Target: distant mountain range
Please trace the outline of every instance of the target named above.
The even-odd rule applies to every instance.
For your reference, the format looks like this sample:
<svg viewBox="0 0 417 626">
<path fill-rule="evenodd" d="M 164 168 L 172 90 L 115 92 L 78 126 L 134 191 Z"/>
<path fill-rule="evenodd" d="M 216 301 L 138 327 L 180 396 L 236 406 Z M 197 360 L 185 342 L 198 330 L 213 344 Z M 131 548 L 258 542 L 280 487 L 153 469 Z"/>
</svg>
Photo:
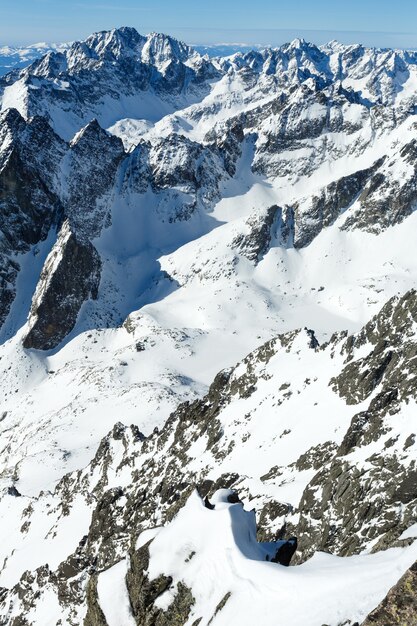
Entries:
<svg viewBox="0 0 417 626">
<path fill-rule="evenodd" d="M 44 42 L 25 46 L 18 47 L 6 46 L 0 46 L 0 77 L 13 70 L 18 70 L 28 66 L 35 60 L 49 52 L 56 51 L 62 51 L 68 48 L 70 44 L 49 44 Z"/>
<path fill-rule="evenodd" d="M 19 70 L 31 64 L 32 62 L 50 52 L 63 51 L 70 47 L 71 43 L 53 44 L 43 42 L 26 46 L 0 46 L 0 77 L 13 70 Z M 247 52 L 253 49 L 260 49 L 264 47 L 259 45 L 237 44 L 226 44 L 219 44 L 195 45 L 192 47 L 202 55 L 206 54 L 211 57 L 226 56 L 240 52 Z"/>
</svg>

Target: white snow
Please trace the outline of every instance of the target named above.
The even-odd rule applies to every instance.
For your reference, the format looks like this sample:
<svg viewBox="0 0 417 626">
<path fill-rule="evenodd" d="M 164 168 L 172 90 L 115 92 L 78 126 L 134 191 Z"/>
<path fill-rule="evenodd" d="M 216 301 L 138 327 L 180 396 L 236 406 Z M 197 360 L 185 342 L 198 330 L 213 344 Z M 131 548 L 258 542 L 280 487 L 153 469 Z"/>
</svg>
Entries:
<svg viewBox="0 0 417 626">
<path fill-rule="evenodd" d="M 127 332 L 125 327 L 105 330 L 89 330 L 87 316 L 84 332 L 77 331 L 61 350 L 50 354 L 24 352 L 19 344 L 24 328 L 0 348 L 0 356 L 11 365 L 1 372 L 2 386 L 6 391 L 0 408 L 8 413 L 4 423 L 6 430 L 0 437 L 4 442 L 15 441 L 9 453 L 2 458 L 5 466 L 19 465 L 22 492 L 29 495 L 49 487 L 66 472 L 84 465 L 92 458 L 99 441 L 117 420 L 137 424 L 145 434 L 162 424 L 179 401 L 202 394 L 219 369 L 233 365 L 263 342 L 279 333 L 305 326 L 315 329 L 320 340 L 328 339 L 334 331 L 346 328 L 354 332 L 381 308 L 387 299 L 414 286 L 417 273 L 417 262 L 412 253 L 417 215 L 377 236 L 359 232 L 341 232 L 335 227 L 326 229 L 304 250 L 272 248 L 257 268 L 241 261 L 229 277 L 224 272 L 234 257 L 229 243 L 243 227 L 244 220 L 238 217 L 238 207 L 256 206 L 256 195 L 250 203 L 244 197 L 229 198 L 226 210 L 223 199 L 216 209 L 218 228 L 183 245 L 179 242 L 177 251 L 156 261 L 182 286 L 174 288 L 170 283 L 152 287 L 140 297 L 149 275 L 149 249 L 139 252 L 144 231 L 156 242 L 159 234 L 168 237 L 168 230 L 156 224 L 140 228 L 136 211 L 123 210 L 111 230 L 105 231 L 98 245 L 105 258 L 111 251 L 112 259 L 104 268 L 99 306 L 108 307 L 115 297 L 119 319 L 140 307 L 140 313 L 131 317 L 134 332 Z M 120 250 L 132 248 L 127 260 L 117 256 L 116 243 Z M 138 341 L 145 341 L 146 350 L 138 353 L 134 347 Z M 17 320 L 10 319 L 7 324 L 16 328 Z M 136 231 L 139 237 L 136 253 L 134 238 Z M 149 196 L 143 207 L 151 207 Z M 233 222 L 223 223 L 228 215 Z M 19 443 L 13 438 L 19 432 Z"/>
<path fill-rule="evenodd" d="M 192 495 L 185 506 L 173 521 L 158 533 L 150 546 L 150 562 L 148 573 L 151 580 L 162 574 L 173 576 L 173 583 L 170 589 L 157 599 L 157 605 L 166 610 L 174 597 L 177 583 L 181 581 L 190 588 L 195 599 L 186 626 L 190 626 L 197 619 L 202 617 L 201 625 L 206 626 L 209 622 L 217 626 L 235 624 L 246 626 L 259 622 L 263 626 L 321 626 L 325 624 L 337 625 L 347 619 L 360 622 L 383 598 L 392 586 L 417 557 L 417 543 L 405 549 L 392 549 L 375 554 L 343 558 L 319 552 L 303 565 L 286 568 L 278 564 L 265 561 L 266 556 L 273 554 L 273 545 L 256 543 L 255 514 L 244 510 L 240 504 L 229 504 L 223 492 L 213 497 L 214 510 L 206 509 L 197 494 Z M 227 593 L 231 594 L 223 609 L 215 615 L 217 606 Z"/>
<path fill-rule="evenodd" d="M 409 539 L 410 538 L 417 538 L 417 523 L 412 525 L 400 535 L 399 540 Z"/>
<path fill-rule="evenodd" d="M 99 575 L 97 583 L 98 600 L 107 622 L 108 626 L 136 626 L 136 622 L 131 611 L 129 598 L 126 587 L 125 578 L 127 570 L 127 560 L 122 560 L 116 565 L 110 568 Z"/>
</svg>

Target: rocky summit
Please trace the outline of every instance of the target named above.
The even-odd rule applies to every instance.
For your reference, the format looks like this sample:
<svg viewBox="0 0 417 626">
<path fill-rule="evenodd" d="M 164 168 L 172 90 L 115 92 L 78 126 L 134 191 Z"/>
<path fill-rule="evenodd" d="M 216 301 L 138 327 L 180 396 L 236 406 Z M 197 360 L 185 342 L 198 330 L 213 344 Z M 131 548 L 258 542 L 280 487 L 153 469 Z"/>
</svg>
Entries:
<svg viewBox="0 0 417 626">
<path fill-rule="evenodd" d="M 13 69 L 0 72 L 0 472 L 0 625 L 5 626 L 322 626 L 412 626 L 417 623 L 416 574 L 417 552 L 417 262 L 415 254 L 417 219 L 417 52 L 330 43 L 320 48 L 301 39 L 279 47 L 211 58 L 164 34 L 143 35 L 126 26 L 68 45 L 4 52 Z"/>
</svg>

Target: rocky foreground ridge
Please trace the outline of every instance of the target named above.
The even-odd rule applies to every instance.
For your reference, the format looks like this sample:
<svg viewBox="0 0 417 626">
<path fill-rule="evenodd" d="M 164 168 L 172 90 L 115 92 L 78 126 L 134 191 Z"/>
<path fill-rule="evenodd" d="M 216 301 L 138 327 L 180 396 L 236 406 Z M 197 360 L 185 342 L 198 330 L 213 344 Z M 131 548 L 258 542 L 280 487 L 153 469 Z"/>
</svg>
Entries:
<svg viewBox="0 0 417 626">
<path fill-rule="evenodd" d="M 319 550 L 346 557 L 367 551 L 371 553 L 412 544 L 414 538 L 402 539 L 403 532 L 417 523 L 417 509 L 414 419 L 416 382 L 415 359 L 416 352 L 417 292 L 413 291 L 391 301 L 356 335 L 339 334 L 320 346 L 311 330 L 295 331 L 269 341 L 233 368 L 219 373 L 205 398 L 179 406 L 160 431 L 146 437 L 137 428 L 117 424 L 101 444 L 88 467 L 63 477 L 53 492 L 28 499 L 12 488 L 4 503 L 19 521 L 13 532 L 12 548 L 5 556 L 4 567 L 21 567 L 22 555 L 39 545 L 38 568 L 24 572 L 16 586 L 2 591 L 2 609 L 10 624 L 31 624 L 45 602 L 54 607 L 56 618 L 65 614 L 65 623 L 107 624 L 97 594 L 99 576 L 128 557 L 126 581 L 134 623 L 188 623 L 189 614 L 207 624 L 211 616 L 193 614 L 194 592 L 168 570 L 156 580 L 149 580 L 149 541 L 134 550 L 140 533 L 171 522 L 195 491 L 210 500 L 218 488 L 234 489 L 247 507 L 256 509 L 258 539 L 268 552 L 255 558 L 265 560 L 278 540 L 298 536 L 297 564 L 303 562 Z M 288 484 L 291 502 L 274 499 L 273 487 Z M 79 529 L 71 538 L 72 554 L 61 544 L 69 527 Z M 157 609 L 156 599 L 170 592 L 167 610 Z M 258 455 L 258 471 L 245 474 L 254 454 Z M 305 450 L 305 433 L 310 431 L 311 446 Z M 287 459 L 284 465 L 272 465 L 276 459 Z M 44 554 L 49 554 L 54 563 L 44 563 Z M 413 612 L 412 602 L 404 611 Z M 366 623 L 374 623 L 373 613 Z"/>
<path fill-rule="evenodd" d="M 210 59 L 164 34 L 141 35 L 129 27 L 93 35 L 86 40 L 47 54 L 28 67 L 0 77 L 0 383 L 5 394 L 0 403 L 0 516 L 4 537 L 0 549 L 0 623 L 9 626 L 62 625 L 113 626 L 281 623 L 285 626 L 328 626 L 413 623 L 417 525 L 416 404 L 417 304 L 415 254 L 417 57 L 416 53 L 331 44 L 319 48 L 300 39 L 276 49 Z M 276 550 L 293 536 L 298 540 L 292 568 L 282 567 Z"/>
</svg>

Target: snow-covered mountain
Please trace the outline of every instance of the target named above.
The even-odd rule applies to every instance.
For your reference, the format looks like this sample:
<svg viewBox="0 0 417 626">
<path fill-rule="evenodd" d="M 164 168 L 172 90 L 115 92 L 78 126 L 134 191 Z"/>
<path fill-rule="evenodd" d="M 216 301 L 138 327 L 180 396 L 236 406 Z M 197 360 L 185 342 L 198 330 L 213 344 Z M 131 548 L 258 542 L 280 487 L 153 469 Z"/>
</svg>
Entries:
<svg viewBox="0 0 417 626">
<path fill-rule="evenodd" d="M 13 625 L 253 624 L 301 626 L 414 623 L 416 599 L 410 588 L 417 559 L 416 377 L 417 313 L 415 241 L 417 193 L 417 53 L 330 44 L 319 48 L 300 39 L 279 48 L 210 58 L 163 34 L 139 35 L 132 27 L 98 33 L 0 78 L 0 372 L 3 395 L 0 405 L 1 492 L 0 623 Z M 292 567 L 284 569 L 282 554 L 296 545 L 290 538 L 299 540 Z"/>
<path fill-rule="evenodd" d="M 65 51 L 71 44 L 67 43 L 53 44 L 42 42 L 24 46 L 11 46 L 7 45 L 0 47 L 0 74 L 1 76 L 13 70 L 18 70 L 28 66 L 36 60 L 42 57 L 48 52 Z M 227 43 L 219 44 L 193 45 L 193 49 L 203 55 L 207 55 L 210 57 L 220 57 L 229 56 L 238 52 L 248 52 L 254 49 L 261 49 L 265 46 L 258 45 L 254 46 L 247 44 L 232 44 Z"/>
<path fill-rule="evenodd" d="M 37 59 L 43 56 L 48 52 L 57 51 L 64 51 L 68 48 L 70 44 L 50 44 L 43 42 L 24 46 L 0 46 L 0 76 L 2 76 L 13 70 L 19 70 L 29 65 Z"/>
</svg>

